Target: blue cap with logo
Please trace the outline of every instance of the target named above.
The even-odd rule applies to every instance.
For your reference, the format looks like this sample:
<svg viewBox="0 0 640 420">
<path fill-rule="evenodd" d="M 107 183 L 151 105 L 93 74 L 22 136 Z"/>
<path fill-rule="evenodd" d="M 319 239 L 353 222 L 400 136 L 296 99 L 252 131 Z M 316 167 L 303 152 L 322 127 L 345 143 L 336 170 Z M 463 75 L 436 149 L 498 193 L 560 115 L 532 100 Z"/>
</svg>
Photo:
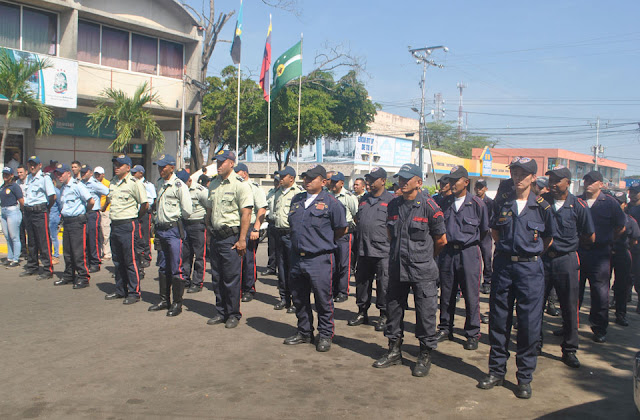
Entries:
<svg viewBox="0 0 640 420">
<path fill-rule="evenodd" d="M 629 191 L 636 193 L 640 192 L 640 181 L 633 181 L 629 186 Z"/>
<path fill-rule="evenodd" d="M 68 164 L 61 164 L 59 163 L 54 170 L 54 172 L 61 173 L 72 171 Z"/>
<path fill-rule="evenodd" d="M 175 166 L 176 164 L 176 158 L 171 155 L 167 154 L 163 154 L 158 157 L 158 160 L 153 163 L 154 165 L 163 166 L 171 165 Z"/>
<path fill-rule="evenodd" d="M 520 167 L 528 173 L 533 174 L 537 173 L 537 164 L 535 160 L 527 157 L 515 157 L 510 164 L 509 167 L 511 169 L 516 167 Z"/>
<path fill-rule="evenodd" d="M 406 179 L 410 179 L 416 176 L 422 179 L 422 172 L 418 166 L 414 164 L 407 163 L 407 164 L 402 165 L 398 173 L 397 174 L 398 177 L 401 177 Z"/>
<path fill-rule="evenodd" d="M 190 179 L 190 175 L 185 169 L 179 171 L 175 174 L 178 179 L 185 183 Z"/>
<path fill-rule="evenodd" d="M 34 155 L 35 156 L 30 156 L 27 162 L 32 162 L 36 164 L 40 164 L 41 162 L 41 161 L 39 157 Z"/>
<path fill-rule="evenodd" d="M 13 175 L 14 173 L 13 169 L 10 167 L 4 167 L 2 171 L 3 174 L 6 174 Z"/>
<path fill-rule="evenodd" d="M 277 174 L 282 178 L 287 175 L 290 175 L 294 177 L 295 179 L 296 175 L 296 171 L 290 166 L 286 166 L 283 170 L 277 171 Z"/>
<path fill-rule="evenodd" d="M 226 161 L 228 159 L 233 161 L 234 163 L 236 160 L 236 156 L 234 152 L 230 150 L 220 150 L 214 158 L 216 160 L 222 162 Z"/>
<path fill-rule="evenodd" d="M 144 174 L 145 172 L 145 170 L 143 166 L 141 165 L 136 165 L 129 171 L 133 174 L 140 172 Z"/>
<path fill-rule="evenodd" d="M 330 179 L 332 182 L 345 181 L 345 177 L 343 173 L 342 172 L 338 172 L 333 175 L 332 175 Z"/>
<path fill-rule="evenodd" d="M 85 164 L 84 163 L 81 167 L 80 172 L 84 174 L 85 173 L 92 170 L 92 169 L 89 165 Z"/>
<path fill-rule="evenodd" d="M 117 163 L 121 165 L 125 165 L 133 166 L 132 163 L 131 158 L 126 155 L 122 154 L 115 157 L 112 160 L 112 162 Z"/>
</svg>

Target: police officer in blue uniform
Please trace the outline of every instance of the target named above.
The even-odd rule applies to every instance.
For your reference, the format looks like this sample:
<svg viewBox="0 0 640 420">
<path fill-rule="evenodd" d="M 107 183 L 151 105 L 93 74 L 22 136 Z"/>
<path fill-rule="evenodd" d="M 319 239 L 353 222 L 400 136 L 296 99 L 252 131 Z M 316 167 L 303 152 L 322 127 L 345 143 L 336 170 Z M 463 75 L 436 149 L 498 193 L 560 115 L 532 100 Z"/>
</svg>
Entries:
<svg viewBox="0 0 640 420">
<path fill-rule="evenodd" d="M 356 303 L 358 307 L 358 314 L 347 322 L 349 326 L 354 326 L 368 323 L 368 310 L 371 304 L 374 279 L 376 283 L 376 307 L 380 312 L 379 322 L 375 326 L 375 331 L 383 331 L 387 322 L 386 301 L 386 293 L 388 282 L 388 270 L 390 245 L 386 227 L 388 204 L 395 196 L 384 189 L 388 173 L 382 168 L 375 168 L 364 177 L 370 190 L 360 200 L 358 211 L 356 215 L 356 230 L 358 267 L 355 274 L 356 286 Z"/>
<path fill-rule="evenodd" d="M 572 177 L 569 168 L 559 165 L 552 170 L 548 171 L 550 191 L 542 196 L 550 205 L 550 210 L 556 222 L 557 232 L 550 247 L 543 257 L 545 280 L 545 300 L 547 299 L 552 288 L 556 289 L 563 319 L 562 334 L 564 338 L 562 345 L 562 360 L 567 366 L 575 368 L 580 367 L 580 363 L 576 355 L 579 341 L 578 328 L 578 308 L 579 274 L 580 265 L 577 250 L 580 242 L 587 244 L 593 242 L 595 238 L 593 222 L 586 203 L 569 192 Z M 542 346 L 542 335 L 540 343 Z"/>
<path fill-rule="evenodd" d="M 37 280 L 51 279 L 53 275 L 53 267 L 51 253 L 51 246 L 49 230 L 49 210 L 56 200 L 54 185 L 50 177 L 42 172 L 42 165 L 39 157 L 31 156 L 27 163 L 29 173 L 26 180 L 24 218 L 28 247 L 27 263 L 24 268 L 24 272 L 19 275 L 23 277 L 39 274 L 39 259 L 43 266 L 43 272 Z"/>
<path fill-rule="evenodd" d="M 449 175 L 445 173 L 438 181 L 440 189 L 439 189 L 438 193 L 434 194 L 432 198 L 439 206 L 443 199 L 451 194 L 449 182 Z"/>
<path fill-rule="evenodd" d="M 62 207 L 61 214 L 64 223 L 63 240 L 63 249 L 65 268 L 62 279 L 55 281 L 54 285 L 62 285 L 73 283 L 73 289 L 79 289 L 89 286 L 90 276 L 88 270 L 88 254 L 86 246 L 87 240 L 87 212 L 94 208 L 95 201 L 90 192 L 82 182 L 74 177 L 69 166 L 65 164 L 58 164 L 53 175 L 62 183 L 61 196 Z"/>
<path fill-rule="evenodd" d="M 626 208 L 626 213 L 633 217 L 636 221 L 640 223 L 640 181 L 634 181 L 629 185 L 628 194 L 629 202 Z M 638 244 L 631 246 L 632 264 L 632 282 L 638 296 L 638 302 L 636 312 L 640 314 L 640 242 Z M 632 289 L 630 288 L 627 298 L 630 300 L 632 296 Z"/>
<path fill-rule="evenodd" d="M 594 342 L 601 343 L 605 342 L 608 323 L 610 278 L 610 261 L 613 241 L 621 236 L 625 229 L 625 216 L 617 200 L 601 191 L 603 184 L 603 178 L 601 172 L 591 171 L 584 176 L 584 193 L 580 196 L 589 206 L 595 229 L 595 243 L 588 245 L 582 243 L 579 250 L 580 264 L 580 289 L 579 301 L 581 306 L 583 299 L 586 282 L 589 278 L 591 295 L 591 307 L 589 319 L 593 333 L 592 338 Z"/>
<path fill-rule="evenodd" d="M 100 270 L 102 245 L 103 239 L 102 235 L 101 222 L 100 205 L 102 196 L 108 196 L 109 192 L 109 188 L 96 179 L 90 166 L 83 164 L 80 170 L 82 182 L 89 191 L 94 201 L 94 206 L 87 213 L 87 250 L 89 270 L 90 273 L 96 272 Z"/>
<path fill-rule="evenodd" d="M 188 188 L 174 173 L 176 162 L 175 157 L 163 153 L 155 163 L 163 181 L 159 188 L 159 196 L 157 200 L 155 223 L 156 236 L 164 255 L 164 264 L 161 268 L 165 274 L 164 279 L 159 280 L 159 289 L 161 302 L 148 308 L 149 311 L 156 311 L 168 309 L 166 316 L 172 317 L 179 315 L 182 311 L 182 304 L 185 285 L 185 280 L 182 270 L 182 252 L 185 233 L 182 220 L 189 217 L 192 211 L 192 202 Z M 173 291 L 173 302 L 171 303 L 170 291 Z"/>
<path fill-rule="evenodd" d="M 390 240 L 389 282 L 387 292 L 387 310 L 388 318 L 384 335 L 389 339 L 389 352 L 372 364 L 376 368 L 384 368 L 402 363 L 401 349 L 404 330 L 404 317 L 409 292 L 413 290 L 416 314 L 416 323 L 415 334 L 420 343 L 420 353 L 411 374 L 417 377 L 424 377 L 429 373 L 431 362 L 431 353 L 437 346 L 436 320 L 438 271 L 436 258 L 446 243 L 445 227 L 443 213 L 434 201 L 422 189 L 422 173 L 419 167 L 413 164 L 404 164 L 397 174 L 402 195 L 393 199 L 388 206 L 387 224 Z"/>
<path fill-rule="evenodd" d="M 615 273 L 615 281 L 613 287 L 614 293 L 616 324 L 627 327 L 629 325 L 626 315 L 628 298 L 631 291 L 632 281 L 632 255 L 630 251 L 632 247 L 636 246 L 640 237 L 640 229 L 637 222 L 632 216 L 625 214 L 625 232 L 618 238 L 614 241 L 612 250 L 611 269 L 612 273 Z M 625 211 L 627 204 L 627 196 L 625 192 L 619 191 L 612 195 L 620 204 L 622 210 Z"/>
<path fill-rule="evenodd" d="M 480 248 L 482 256 L 483 266 L 483 283 L 481 287 L 481 293 L 486 294 L 490 294 L 490 290 L 493 261 L 493 240 L 491 234 L 487 234 L 480 240 Z M 494 208 L 494 200 L 487 196 L 488 187 L 486 180 L 481 178 L 477 180 L 474 186 L 474 191 L 477 197 L 481 199 L 485 205 L 488 215 L 488 219 L 490 222 L 493 218 Z"/>
<path fill-rule="evenodd" d="M 444 216 L 447 238 L 447 244 L 441 255 L 439 267 L 440 277 L 440 321 L 438 335 L 439 342 L 453 338 L 453 330 L 457 291 L 459 287 L 464 297 L 466 318 L 464 328 L 467 341 L 464 345 L 465 350 L 477 350 L 481 319 L 480 315 L 479 298 L 482 270 L 482 259 L 479 245 L 482 239 L 489 231 L 489 222 L 487 209 L 483 201 L 469 192 L 469 174 L 463 166 L 456 166 L 450 171 L 449 178 L 451 194 L 442 200 L 441 207 Z"/>
<path fill-rule="evenodd" d="M 542 312 L 544 303 L 544 273 L 542 260 L 540 256 L 551 244 L 556 231 L 555 222 L 548 203 L 540 197 L 536 197 L 531 190 L 531 184 L 535 181 L 537 166 L 535 160 L 525 157 L 515 157 L 509 166 L 515 189 L 499 202 L 497 211 L 491 224 L 492 234 L 496 245 L 490 299 L 489 341 L 490 339 L 489 375 L 479 382 L 478 387 L 482 389 L 490 389 L 497 385 L 503 385 L 509 353 L 508 349 L 512 324 L 514 301 L 518 318 L 517 347 L 516 360 L 518 385 L 515 394 L 519 398 L 530 398 L 532 393 L 530 384 L 537 361 L 537 349 L 540 337 Z"/>
<path fill-rule="evenodd" d="M 139 221 L 139 236 L 136 242 L 136 251 L 140 256 L 142 269 L 143 268 L 149 267 L 152 260 L 150 236 L 151 238 L 152 214 L 151 208 L 153 208 L 157 195 L 156 188 L 153 183 L 146 179 L 145 178 L 145 168 L 141 165 L 135 165 L 131 170 L 131 174 L 144 185 L 147 195 L 148 207 L 149 211 L 141 215 Z"/>
<path fill-rule="evenodd" d="M 329 351 L 334 333 L 334 327 L 332 286 L 333 254 L 336 248 L 336 241 L 347 233 L 346 211 L 341 203 L 323 188 L 327 183 L 326 169 L 320 165 L 303 172 L 305 193 L 298 194 L 292 199 L 288 218 L 291 229 L 291 248 L 292 260 L 290 284 L 291 292 L 298 322 L 296 334 L 284 340 L 284 344 L 293 345 L 313 342 L 313 314 L 309 295 L 313 291 L 316 310 L 318 314 L 318 338 L 316 342 L 316 350 L 320 352 Z"/>
</svg>

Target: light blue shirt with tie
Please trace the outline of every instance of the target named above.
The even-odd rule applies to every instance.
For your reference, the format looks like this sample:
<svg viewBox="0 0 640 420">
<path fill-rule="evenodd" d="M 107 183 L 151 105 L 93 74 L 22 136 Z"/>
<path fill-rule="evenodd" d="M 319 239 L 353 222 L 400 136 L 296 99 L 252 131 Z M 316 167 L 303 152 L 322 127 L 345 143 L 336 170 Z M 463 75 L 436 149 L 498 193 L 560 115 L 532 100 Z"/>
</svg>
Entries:
<svg viewBox="0 0 640 420">
<path fill-rule="evenodd" d="M 86 205 L 89 200 L 93 198 L 87 187 L 80 181 L 76 179 L 71 179 L 68 184 L 64 185 L 61 191 L 62 199 L 62 206 L 61 215 L 64 217 L 75 217 L 86 213 Z"/>
<path fill-rule="evenodd" d="M 30 173 L 26 178 L 25 197 L 25 206 L 33 206 L 48 203 L 48 197 L 56 194 L 54 186 L 51 178 L 40 170 L 34 175 Z"/>
<path fill-rule="evenodd" d="M 95 203 L 92 209 L 95 211 L 100 210 L 101 197 L 109 195 L 109 188 L 92 176 L 88 181 L 82 181 L 82 182 L 90 192 L 92 198 L 94 199 Z"/>
</svg>

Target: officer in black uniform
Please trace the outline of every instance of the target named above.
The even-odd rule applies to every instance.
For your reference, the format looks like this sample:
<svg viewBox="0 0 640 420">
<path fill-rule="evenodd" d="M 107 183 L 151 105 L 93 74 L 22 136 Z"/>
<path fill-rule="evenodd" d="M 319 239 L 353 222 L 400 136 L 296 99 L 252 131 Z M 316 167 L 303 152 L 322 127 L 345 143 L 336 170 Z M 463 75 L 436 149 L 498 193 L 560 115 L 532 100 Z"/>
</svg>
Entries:
<svg viewBox="0 0 640 420">
<path fill-rule="evenodd" d="M 386 224 L 388 206 L 394 195 L 384 189 L 388 173 L 382 168 L 374 168 L 371 173 L 364 176 L 370 191 L 361 197 L 356 218 L 356 237 L 359 264 L 355 275 L 356 285 L 356 303 L 358 307 L 358 314 L 347 322 L 349 326 L 354 326 L 368 323 L 368 316 L 367 312 L 371 304 L 373 279 L 376 279 L 376 306 L 380 312 L 380 318 L 375 327 L 375 331 L 383 331 L 385 327 L 387 318 L 385 299 L 388 281 L 389 247 L 390 247 Z"/>
<path fill-rule="evenodd" d="M 480 333 L 480 315 L 479 298 L 482 270 L 482 260 L 479 244 L 482 238 L 488 234 L 489 230 L 488 212 L 484 203 L 481 199 L 469 193 L 469 174 L 463 166 L 454 166 L 449 176 L 449 183 L 452 194 L 442 199 L 441 206 L 444 217 L 448 243 L 441 254 L 439 267 L 440 275 L 440 321 L 437 341 L 452 340 L 457 291 L 459 287 L 464 297 L 466 318 L 464 328 L 467 341 L 464 345 L 465 350 L 477 350 Z"/>
<path fill-rule="evenodd" d="M 629 324 L 626 317 L 628 297 L 631 290 L 632 280 L 632 256 L 630 250 L 632 247 L 636 246 L 640 237 L 640 229 L 637 222 L 632 216 L 625 214 L 625 232 L 618 238 L 614 241 L 613 246 L 611 264 L 611 271 L 615 273 L 615 281 L 613 287 L 614 293 L 616 324 L 623 326 L 628 326 Z M 620 204 L 622 210 L 625 211 L 627 204 L 627 194 L 618 190 L 613 196 Z"/>
<path fill-rule="evenodd" d="M 480 240 L 480 248 L 482 256 L 483 266 L 483 283 L 481 287 L 481 293 L 486 294 L 490 293 L 491 278 L 492 274 L 493 240 L 491 235 L 487 234 Z M 474 191 L 477 197 L 483 201 L 487 210 L 488 218 L 489 222 L 493 219 L 494 209 L 494 200 L 487 196 L 488 187 L 486 180 L 481 178 L 477 180 L 474 186 Z"/>
<path fill-rule="evenodd" d="M 579 368 L 581 364 L 576 356 L 579 340 L 578 329 L 579 259 L 577 253 L 579 242 L 586 243 L 593 243 L 595 236 L 593 223 L 586 203 L 569 192 L 572 177 L 569 169 L 559 165 L 545 174 L 549 176 L 550 191 L 542 196 L 549 204 L 556 223 L 557 231 L 552 244 L 549 249 L 543 256 L 545 280 L 545 300 L 549 295 L 551 288 L 556 288 L 563 318 L 563 325 L 562 334 L 564 338 L 562 345 L 562 360 L 568 367 Z M 540 343 L 542 346 L 542 335 Z"/>
<path fill-rule="evenodd" d="M 626 209 L 627 214 L 633 217 L 636 221 L 640 223 L 640 181 L 633 181 L 629 187 L 628 192 L 629 203 Z M 640 243 L 639 243 L 631 247 L 632 263 L 632 279 L 638 298 L 638 302 L 636 312 L 640 314 Z M 629 302 L 632 296 L 632 290 L 630 289 L 627 297 Z"/>
<path fill-rule="evenodd" d="M 593 333 L 593 341 L 599 343 L 605 342 L 608 323 L 610 276 L 610 261 L 613 241 L 621 236 L 625 229 L 625 216 L 617 200 L 601 191 L 603 184 L 603 178 L 600 172 L 592 171 L 583 176 L 585 191 L 581 197 L 589 206 L 595 229 L 595 242 L 590 245 L 581 245 L 579 250 L 580 264 L 580 306 L 583 301 L 586 279 L 590 281 L 591 300 L 590 321 Z"/>
<path fill-rule="evenodd" d="M 323 166 L 319 165 L 303 173 L 305 193 L 300 193 L 292 198 L 288 219 L 291 230 L 291 260 L 290 289 L 298 320 L 297 334 L 284 340 L 284 344 L 293 345 L 313 342 L 313 315 L 310 299 L 310 292 L 314 293 L 315 307 L 318 314 L 318 338 L 316 342 L 316 351 L 325 352 L 330 350 L 334 329 L 332 285 L 332 272 L 334 264 L 334 253 L 338 239 L 347 233 L 346 209 L 333 195 L 322 189 L 327 183 L 327 173 Z"/>
<path fill-rule="evenodd" d="M 449 174 L 444 174 L 438 181 L 439 186 L 440 188 L 438 193 L 433 195 L 433 200 L 439 205 L 444 198 L 451 194 L 449 183 Z"/>
<path fill-rule="evenodd" d="M 544 300 L 544 273 L 542 260 L 540 256 L 551 244 L 556 231 L 555 223 L 548 203 L 540 197 L 536 197 L 531 190 L 531 184 L 535 181 L 537 166 L 536 161 L 526 157 L 515 157 L 510 165 L 511 175 L 515 188 L 499 206 L 491 225 L 493 238 L 496 244 L 496 251 L 490 298 L 490 311 L 489 334 L 490 343 L 489 368 L 489 375 L 478 383 L 480 389 L 490 389 L 497 385 L 502 385 L 506 371 L 514 305 L 515 300 L 518 322 L 516 363 L 518 384 L 515 394 L 518 398 L 530 398 L 532 393 L 530 384 L 537 361 L 537 349 L 540 337 L 541 322 Z"/>
<path fill-rule="evenodd" d="M 389 339 L 389 352 L 372 364 L 376 368 L 385 368 L 402 362 L 401 348 L 404 330 L 404 314 L 409 292 L 413 290 L 416 313 L 416 325 L 415 334 L 420 342 L 420 353 L 412 372 L 412 376 L 423 377 L 428 374 L 431 364 L 431 351 L 437 347 L 436 323 L 438 270 L 435 259 L 446 243 L 445 227 L 443 213 L 434 201 L 422 189 L 422 173 L 419 167 L 413 164 L 404 164 L 398 173 L 399 185 L 403 194 L 389 202 L 387 224 L 390 240 L 389 282 L 387 292 L 387 308 L 388 318 L 384 335 Z"/>
</svg>

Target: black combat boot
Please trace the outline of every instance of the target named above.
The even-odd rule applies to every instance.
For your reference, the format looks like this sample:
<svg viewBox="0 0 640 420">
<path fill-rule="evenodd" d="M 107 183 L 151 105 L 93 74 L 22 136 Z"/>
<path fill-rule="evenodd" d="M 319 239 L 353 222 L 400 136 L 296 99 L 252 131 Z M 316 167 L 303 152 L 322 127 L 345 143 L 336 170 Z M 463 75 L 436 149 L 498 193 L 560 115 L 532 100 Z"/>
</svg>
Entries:
<svg viewBox="0 0 640 420">
<path fill-rule="evenodd" d="M 377 360 L 373 363 L 373 367 L 378 368 L 386 368 L 393 365 L 397 365 L 402 363 L 402 352 L 401 354 L 402 338 L 397 340 L 389 340 L 389 349 L 388 353 L 381 358 Z"/>
<path fill-rule="evenodd" d="M 421 344 L 420 347 L 420 353 L 417 360 L 415 365 L 412 371 L 412 375 L 416 377 L 423 377 L 428 375 L 431 365 L 431 349 Z"/>
<path fill-rule="evenodd" d="M 161 300 L 159 303 L 148 308 L 148 311 L 158 311 L 163 310 L 169 308 L 171 303 L 169 289 L 168 284 L 168 280 L 163 273 L 159 273 L 158 284 L 159 282 L 159 293 Z"/>
<path fill-rule="evenodd" d="M 185 285 L 184 281 L 178 278 L 172 278 L 173 298 L 173 303 L 167 313 L 167 316 L 171 317 L 179 315 L 182 311 L 182 304 Z"/>
</svg>

